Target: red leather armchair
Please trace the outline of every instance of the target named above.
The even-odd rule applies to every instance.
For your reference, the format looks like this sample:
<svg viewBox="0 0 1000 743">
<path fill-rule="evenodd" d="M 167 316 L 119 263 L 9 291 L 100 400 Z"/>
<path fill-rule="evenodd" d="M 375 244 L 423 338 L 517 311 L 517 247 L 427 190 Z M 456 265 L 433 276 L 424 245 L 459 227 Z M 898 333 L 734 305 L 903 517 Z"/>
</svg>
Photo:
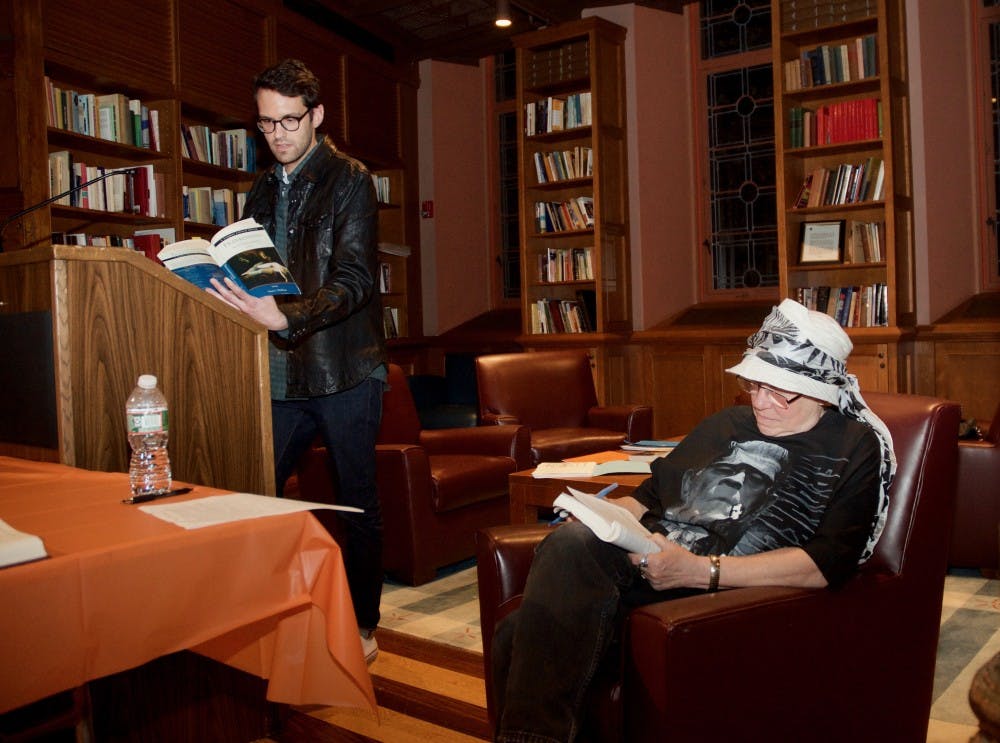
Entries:
<svg viewBox="0 0 1000 743">
<path fill-rule="evenodd" d="M 996 571 L 1000 566 L 1000 404 L 998 404 L 991 424 L 982 441 L 958 441 L 958 475 L 954 524 L 953 524 L 949 562 L 952 567 L 976 568 L 987 572 Z"/>
<path fill-rule="evenodd" d="M 480 420 L 482 424 L 523 424 L 531 429 L 532 465 L 545 461 L 557 461 L 570 457 L 616 448 L 626 440 L 633 441 L 652 438 L 652 407 L 639 405 L 598 406 L 589 356 L 584 350 L 558 350 L 554 351 L 485 355 L 476 358 L 476 370 Z"/>
<path fill-rule="evenodd" d="M 378 490 L 384 526 L 383 566 L 389 575 L 414 586 L 433 579 L 438 568 L 473 556 L 475 549 L 475 533 L 481 527 L 509 523 L 509 473 L 530 467 L 529 430 L 520 426 L 493 428 L 466 427 L 449 429 L 421 430 L 419 419 L 404 373 L 398 365 L 390 364 L 376 453 Z M 322 445 L 308 450 L 298 468 L 298 498 L 315 502 L 335 502 L 335 494 Z"/>
<path fill-rule="evenodd" d="M 959 405 L 929 397 L 867 393 L 865 397 L 891 430 L 899 463 L 886 528 L 872 558 L 841 590 L 768 587 L 725 590 L 633 609 L 625 621 L 622 664 L 614 679 L 595 685 L 586 708 L 591 712 L 587 739 L 606 741 L 700 741 L 705 740 L 924 741 L 929 718 L 944 579 L 955 486 Z M 488 696 L 492 697 L 490 678 L 491 641 L 495 622 L 517 606 L 535 545 L 548 527 L 506 527 L 480 531 L 477 549 L 480 602 Z"/>
</svg>

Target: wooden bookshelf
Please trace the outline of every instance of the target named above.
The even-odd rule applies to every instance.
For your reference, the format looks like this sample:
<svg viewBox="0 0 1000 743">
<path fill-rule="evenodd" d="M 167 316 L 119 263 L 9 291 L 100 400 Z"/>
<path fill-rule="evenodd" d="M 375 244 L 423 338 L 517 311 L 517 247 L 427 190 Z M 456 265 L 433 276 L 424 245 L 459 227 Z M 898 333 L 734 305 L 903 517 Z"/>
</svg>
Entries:
<svg viewBox="0 0 1000 743">
<path fill-rule="evenodd" d="M 522 304 L 524 334 L 533 342 L 544 336 L 590 336 L 591 341 L 604 334 L 625 334 L 631 330 L 631 319 L 627 211 L 627 175 L 623 55 L 624 29 L 601 19 L 593 17 L 516 37 L 520 175 Z"/>
<path fill-rule="evenodd" d="M 522 336 L 518 340 L 527 349 L 583 346 L 591 354 L 598 396 L 603 404 L 627 403 L 632 355 L 625 342 L 632 328 L 629 243 L 624 58 L 625 29 L 595 16 L 514 37 L 517 71 Z M 561 123 L 552 124 L 552 110 L 561 110 Z"/>
<path fill-rule="evenodd" d="M 912 232 L 912 195 L 909 168 L 904 0 L 775 0 L 772 5 L 773 59 L 775 101 L 780 292 L 828 313 L 844 326 L 855 344 L 849 369 L 858 375 L 863 389 L 906 391 L 912 389 L 912 342 L 915 314 Z"/>
</svg>

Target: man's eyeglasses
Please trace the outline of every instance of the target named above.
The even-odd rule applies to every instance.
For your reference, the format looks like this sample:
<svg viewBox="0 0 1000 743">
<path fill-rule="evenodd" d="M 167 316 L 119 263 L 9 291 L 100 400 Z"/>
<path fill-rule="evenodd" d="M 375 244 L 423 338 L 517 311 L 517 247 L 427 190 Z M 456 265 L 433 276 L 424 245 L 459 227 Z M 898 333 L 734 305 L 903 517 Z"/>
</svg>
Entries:
<svg viewBox="0 0 1000 743">
<path fill-rule="evenodd" d="M 786 409 L 796 400 L 804 396 L 803 394 L 791 394 L 779 391 L 771 387 L 740 377 L 737 380 L 739 387 L 748 394 L 753 395 L 761 391 L 766 391 L 770 397 L 774 405 L 781 409 Z"/>
<path fill-rule="evenodd" d="M 257 119 L 256 123 L 259 130 L 265 134 L 269 134 L 274 132 L 278 123 L 280 123 L 283 129 L 289 132 L 293 132 L 299 129 L 301 124 L 301 120 L 311 113 L 312 109 L 311 107 L 302 114 L 298 116 L 289 115 L 277 120 L 266 117 L 261 117 Z"/>
</svg>

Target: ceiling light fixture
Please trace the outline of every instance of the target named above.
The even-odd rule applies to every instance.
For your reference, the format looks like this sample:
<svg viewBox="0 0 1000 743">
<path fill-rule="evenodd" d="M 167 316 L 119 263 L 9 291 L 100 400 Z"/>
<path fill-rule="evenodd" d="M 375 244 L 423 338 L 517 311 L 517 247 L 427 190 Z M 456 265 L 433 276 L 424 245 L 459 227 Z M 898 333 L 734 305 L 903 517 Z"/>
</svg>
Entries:
<svg viewBox="0 0 1000 743">
<path fill-rule="evenodd" d="M 511 16 L 511 12 L 509 0 L 497 0 L 496 6 L 497 8 L 497 13 L 495 21 L 495 25 L 500 28 L 505 28 L 510 27 L 512 23 Z"/>
</svg>

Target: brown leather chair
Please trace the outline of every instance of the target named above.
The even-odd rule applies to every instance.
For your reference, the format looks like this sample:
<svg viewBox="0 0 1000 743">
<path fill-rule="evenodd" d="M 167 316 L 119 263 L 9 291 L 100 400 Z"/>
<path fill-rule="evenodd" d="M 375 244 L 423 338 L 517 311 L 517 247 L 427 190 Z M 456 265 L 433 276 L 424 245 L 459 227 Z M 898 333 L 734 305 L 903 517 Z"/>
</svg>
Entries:
<svg viewBox="0 0 1000 743">
<path fill-rule="evenodd" d="M 958 441 L 958 477 L 956 495 L 955 517 L 952 532 L 949 565 L 953 567 L 977 568 L 991 575 L 1000 567 L 1000 404 L 998 404 L 991 425 L 981 441 Z"/>
<path fill-rule="evenodd" d="M 508 474 L 530 466 L 529 433 L 524 426 L 422 430 L 405 374 L 398 365 L 390 364 L 376 453 L 378 490 L 384 526 L 383 566 L 389 575 L 414 586 L 434 579 L 437 568 L 474 556 L 476 529 L 510 522 Z M 324 448 L 320 444 L 307 452 L 298 469 L 298 498 L 315 502 L 336 502 Z M 327 524 L 335 533 L 336 525 Z"/>
<path fill-rule="evenodd" d="M 630 611 L 623 629 L 623 655 L 610 680 L 595 684 L 586 706 L 590 714 L 587 740 L 636 742 L 726 740 L 755 741 L 925 741 L 929 718 L 944 579 L 955 488 L 959 405 L 930 397 L 866 393 L 866 399 L 892 431 L 899 467 L 892 489 L 887 525 L 873 557 L 840 590 L 769 587 L 735 589 L 659 603 Z M 535 546 L 549 527 L 497 527 L 479 533 L 477 551 L 481 617 L 491 722 L 495 722 L 490 678 L 491 644 L 495 623 L 517 606 Z"/>
<path fill-rule="evenodd" d="M 531 429 L 532 464 L 582 455 L 619 447 L 625 441 L 635 441 L 652 438 L 652 407 L 640 405 L 598 406 L 588 352 L 581 350 L 558 350 L 554 351 L 485 355 L 476 358 L 476 370 L 480 420 L 482 424 L 523 424 Z"/>
</svg>

